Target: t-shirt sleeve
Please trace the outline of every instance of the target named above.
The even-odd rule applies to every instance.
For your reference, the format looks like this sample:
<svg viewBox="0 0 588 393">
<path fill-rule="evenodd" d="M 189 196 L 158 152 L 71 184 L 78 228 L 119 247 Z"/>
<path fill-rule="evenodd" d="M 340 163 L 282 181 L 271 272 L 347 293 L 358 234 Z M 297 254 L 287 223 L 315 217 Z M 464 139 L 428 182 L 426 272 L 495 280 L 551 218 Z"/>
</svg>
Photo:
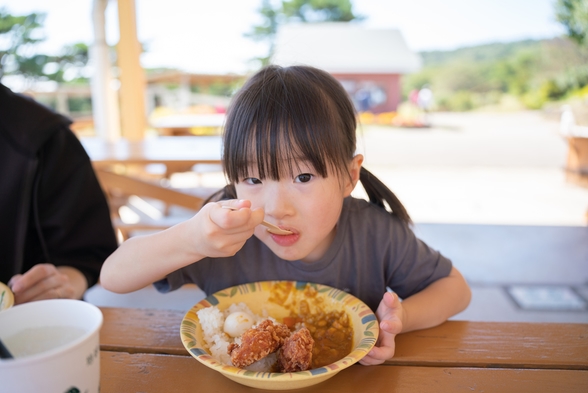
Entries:
<svg viewBox="0 0 588 393">
<path fill-rule="evenodd" d="M 401 298 L 406 298 L 422 290 L 432 283 L 450 274 L 452 267 L 451 261 L 436 250 L 430 247 L 424 242 L 416 237 L 413 231 L 406 225 L 400 222 L 395 222 L 393 229 L 393 236 L 395 237 L 390 248 L 391 257 L 394 263 L 387 272 L 386 280 L 390 288 L 394 290 Z"/>
<path fill-rule="evenodd" d="M 172 291 L 170 283 L 167 278 L 165 278 L 160 280 L 153 283 L 153 285 L 159 293 L 168 293 Z"/>
<path fill-rule="evenodd" d="M 188 279 L 184 276 L 182 268 L 169 274 L 164 278 L 160 280 L 153 283 L 158 292 L 163 293 L 167 293 L 178 289 L 185 284 L 193 282 Z"/>
</svg>

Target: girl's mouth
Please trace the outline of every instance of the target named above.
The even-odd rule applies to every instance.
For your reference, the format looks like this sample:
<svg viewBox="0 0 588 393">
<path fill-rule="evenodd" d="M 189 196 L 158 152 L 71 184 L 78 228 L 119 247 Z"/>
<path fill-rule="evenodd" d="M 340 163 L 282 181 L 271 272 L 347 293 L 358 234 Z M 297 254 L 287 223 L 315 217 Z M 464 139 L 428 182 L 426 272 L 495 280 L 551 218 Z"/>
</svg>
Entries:
<svg viewBox="0 0 588 393">
<path fill-rule="evenodd" d="M 290 246 L 297 242 L 300 236 L 298 233 L 294 233 L 287 235 L 278 235 L 270 233 L 270 235 L 273 241 L 279 245 L 285 247 Z"/>
</svg>

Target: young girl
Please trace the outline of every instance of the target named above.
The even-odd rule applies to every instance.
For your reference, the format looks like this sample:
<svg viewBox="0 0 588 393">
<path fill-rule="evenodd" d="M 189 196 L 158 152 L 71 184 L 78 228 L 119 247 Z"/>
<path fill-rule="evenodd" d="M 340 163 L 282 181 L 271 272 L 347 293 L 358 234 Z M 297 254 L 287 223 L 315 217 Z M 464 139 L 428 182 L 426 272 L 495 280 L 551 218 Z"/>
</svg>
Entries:
<svg viewBox="0 0 588 393">
<path fill-rule="evenodd" d="M 249 80 L 234 98 L 227 114 L 224 135 L 223 166 L 229 185 L 218 194 L 215 202 L 208 203 L 191 219 L 156 234 L 132 238 L 123 243 L 106 261 L 101 272 L 101 283 L 108 290 L 122 293 L 137 290 L 153 282 L 161 292 L 173 291 L 186 283 L 195 283 L 208 294 L 238 284 L 267 280 L 294 280 L 321 283 L 347 291 L 362 300 L 375 311 L 380 323 L 380 335 L 377 345 L 360 363 L 379 364 L 393 356 L 395 334 L 434 326 L 466 308 L 470 299 L 469 287 L 450 261 L 415 237 L 409 226 L 410 219 L 400 200 L 362 166 L 363 157 L 356 153 L 356 116 L 352 103 L 342 86 L 328 73 L 311 67 L 299 66 L 285 68 L 271 66 L 261 70 Z M 287 235 L 274 235 L 259 223 L 264 219 L 293 233 Z M 349 197 L 359 179 L 371 202 Z M 395 293 L 386 292 L 389 286 Z"/>
</svg>

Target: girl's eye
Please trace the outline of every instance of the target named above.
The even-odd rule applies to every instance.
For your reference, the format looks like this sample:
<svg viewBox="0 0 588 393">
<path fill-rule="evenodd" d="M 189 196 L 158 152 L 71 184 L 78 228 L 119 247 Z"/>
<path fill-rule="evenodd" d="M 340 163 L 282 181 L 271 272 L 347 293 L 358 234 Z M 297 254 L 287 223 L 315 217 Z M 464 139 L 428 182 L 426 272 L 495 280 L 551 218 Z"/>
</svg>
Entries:
<svg viewBox="0 0 588 393">
<path fill-rule="evenodd" d="M 301 174 L 296 177 L 295 181 L 297 182 L 304 183 L 308 182 L 312 179 L 313 175 L 312 174 L 304 173 L 306 174 Z"/>
<path fill-rule="evenodd" d="M 244 182 L 251 185 L 257 184 L 261 184 L 261 180 L 260 179 L 251 177 L 249 178 L 244 179 Z"/>
</svg>

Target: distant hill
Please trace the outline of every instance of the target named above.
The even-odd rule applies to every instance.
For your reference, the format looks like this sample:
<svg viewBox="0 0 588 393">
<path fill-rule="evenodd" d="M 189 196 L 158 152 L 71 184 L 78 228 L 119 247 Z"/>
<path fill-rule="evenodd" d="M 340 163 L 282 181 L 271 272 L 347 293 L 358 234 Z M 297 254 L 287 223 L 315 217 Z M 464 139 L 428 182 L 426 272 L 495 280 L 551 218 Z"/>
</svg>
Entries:
<svg viewBox="0 0 588 393">
<path fill-rule="evenodd" d="M 414 89 L 418 89 L 427 84 L 433 89 L 438 110 L 468 110 L 483 106 L 496 106 L 507 98 L 507 102 L 516 102 L 528 108 L 539 109 L 547 102 L 565 99 L 570 96 L 576 94 L 588 85 L 588 48 L 582 48 L 565 37 L 539 40 L 524 40 L 506 43 L 493 43 L 456 49 L 447 51 L 427 51 L 419 53 L 423 61 L 423 67 L 419 72 L 406 76 L 403 80 L 403 92 L 406 96 Z"/>
<path fill-rule="evenodd" d="M 523 41 L 504 43 L 493 43 L 475 46 L 459 48 L 454 50 L 446 51 L 429 51 L 419 52 L 425 67 L 430 66 L 438 66 L 455 61 L 479 62 L 503 60 L 513 56 L 517 53 L 523 50 L 538 50 L 544 40 L 523 40 Z"/>
</svg>

